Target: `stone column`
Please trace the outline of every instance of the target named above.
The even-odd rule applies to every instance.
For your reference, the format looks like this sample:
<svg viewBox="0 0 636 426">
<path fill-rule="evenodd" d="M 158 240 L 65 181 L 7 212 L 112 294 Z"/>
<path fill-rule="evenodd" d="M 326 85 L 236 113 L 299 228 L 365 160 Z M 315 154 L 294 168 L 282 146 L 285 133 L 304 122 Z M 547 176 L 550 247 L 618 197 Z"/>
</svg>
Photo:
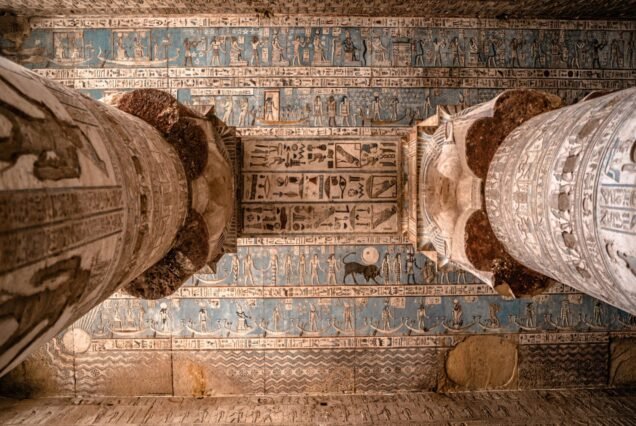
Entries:
<svg viewBox="0 0 636 426">
<path fill-rule="evenodd" d="M 535 117 L 511 132 L 497 151 L 489 168 L 485 189 L 487 215 L 495 235 L 509 254 L 525 266 L 636 315 L 636 87 L 593 99 Z"/>
<path fill-rule="evenodd" d="M 483 186 L 490 162 L 499 146 L 510 132 L 520 124 L 541 113 L 560 107 L 562 103 L 558 97 L 533 90 L 513 90 L 504 92 L 490 101 L 453 114 L 448 111 L 452 108 L 440 107 L 436 114 L 417 126 L 417 132 L 411 140 L 409 150 L 415 154 L 409 161 L 409 194 L 418 203 L 410 203 L 409 222 L 410 238 L 418 249 L 436 261 L 438 267 L 443 267 L 448 261 L 452 261 L 489 284 L 499 292 L 508 296 L 533 294 L 545 288 L 549 283 L 547 278 L 530 270 L 517 262 L 507 253 L 490 228 L 484 205 Z M 427 278 L 432 279 L 434 274 L 427 271 Z"/>
<path fill-rule="evenodd" d="M 121 109 L 98 102 L 43 78 L 0 57 L 0 376 L 18 364 L 30 351 L 51 338 L 125 284 L 128 292 L 152 298 L 168 295 L 200 268 L 215 261 L 222 252 L 224 229 L 232 216 L 234 200 L 233 172 L 212 119 L 201 116 L 181 106 L 168 94 L 153 90 L 136 91 L 108 100 Z"/>
</svg>

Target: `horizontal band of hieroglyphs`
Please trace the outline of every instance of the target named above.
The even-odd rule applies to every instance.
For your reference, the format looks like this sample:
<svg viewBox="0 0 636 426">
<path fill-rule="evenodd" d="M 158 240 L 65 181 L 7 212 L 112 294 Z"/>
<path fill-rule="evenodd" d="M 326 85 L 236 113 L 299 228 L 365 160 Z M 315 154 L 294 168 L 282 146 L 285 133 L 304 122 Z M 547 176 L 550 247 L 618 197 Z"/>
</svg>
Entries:
<svg viewBox="0 0 636 426">
<path fill-rule="evenodd" d="M 390 79 L 375 79 L 371 85 L 365 80 L 340 79 L 336 81 L 324 79 L 296 79 L 289 81 L 282 79 L 255 79 L 247 82 L 242 79 L 181 78 L 167 79 L 143 79 L 107 79 L 57 80 L 68 87 L 79 89 L 102 89 L 106 90 L 145 89 L 217 88 L 238 87 L 272 87 L 277 88 L 294 87 L 313 88 L 337 87 L 341 89 L 332 92 L 342 94 L 348 93 L 345 88 L 362 88 L 375 87 L 379 88 L 428 87 L 461 88 L 488 88 L 501 90 L 519 88 L 585 90 L 618 90 L 633 87 L 636 83 L 636 79 L 628 80 L 595 80 L 535 79 L 531 80 L 519 79 L 410 79 L 406 80 Z"/>
<path fill-rule="evenodd" d="M 464 338 L 463 334 L 453 336 L 423 336 L 347 337 L 299 338 L 228 338 L 206 339 L 187 338 L 157 339 L 146 338 L 114 339 L 93 339 L 88 352 L 120 351 L 173 350 L 230 350 L 234 349 L 251 350 L 294 349 L 332 349 L 336 348 L 345 349 L 396 348 L 417 347 L 452 347 Z M 523 345 L 548 344 L 591 343 L 607 343 L 614 333 L 596 332 L 587 333 L 551 333 L 508 335 L 501 335 L 518 341 Z M 617 333 L 622 337 L 628 335 L 634 337 L 636 333 Z"/>
<path fill-rule="evenodd" d="M 196 286 L 186 285 L 178 289 L 171 297 L 180 299 L 193 298 L 220 298 L 243 299 L 266 298 L 333 298 L 406 297 L 465 296 L 498 295 L 487 284 L 462 284 L 442 285 L 430 284 L 428 285 L 355 285 L 294 286 L 290 285 L 276 287 L 272 286 Z M 542 294 L 579 294 L 576 290 L 558 283 Z M 133 299 L 133 297 L 122 292 L 116 292 L 110 299 Z"/>
<path fill-rule="evenodd" d="M 149 78 L 162 79 L 166 78 L 175 79 L 208 78 L 231 79 L 236 77 L 249 78 L 289 77 L 315 79 L 320 78 L 336 78 L 340 81 L 345 78 L 355 81 L 365 81 L 367 86 L 375 81 L 384 81 L 388 78 L 404 78 L 407 83 L 414 78 L 421 79 L 443 78 L 452 80 L 469 78 L 490 79 L 528 79 L 549 80 L 553 79 L 596 80 L 636 79 L 636 70 L 632 69 L 623 70 L 609 69 L 572 69 L 552 68 L 540 69 L 526 68 L 446 67 L 442 68 L 406 67 L 240 67 L 180 67 L 164 68 L 54 68 L 34 69 L 35 72 L 44 77 L 57 80 L 92 79 L 145 79 Z M 205 90 L 197 95 L 221 95 L 230 93 L 205 92 Z M 244 95 L 253 94 L 244 89 Z"/>
<path fill-rule="evenodd" d="M 303 236 L 300 235 L 296 236 L 257 237 L 253 238 L 239 238 L 237 245 L 243 247 L 278 246 L 329 246 L 352 245 L 368 245 L 372 244 L 389 245 L 394 245 L 409 244 L 410 242 L 407 237 L 396 235 L 359 235 L 355 236 L 339 235 L 313 235 Z M 250 136 L 253 134 L 260 136 L 292 136 L 296 135 L 307 136 L 327 136 L 336 135 L 336 133 L 320 132 L 323 130 L 345 130 L 334 128 L 276 128 L 272 129 L 241 129 L 241 136 Z M 352 130 L 371 130 L 375 131 L 384 130 L 393 130 L 396 135 L 404 136 L 404 129 L 394 129 L 348 128 Z M 351 133 L 352 136 L 366 136 L 371 135 L 364 132 Z M 270 131 L 274 132 L 260 133 L 256 134 L 257 130 Z M 374 136 L 380 136 L 379 134 L 373 133 Z"/>
<path fill-rule="evenodd" d="M 89 352 L 115 351 L 158 350 L 200 350 L 243 349 L 262 350 L 273 349 L 322 349 L 345 348 L 392 348 L 415 347 L 445 347 L 454 346 L 457 342 L 456 336 L 401 336 L 399 337 L 339 337 L 317 338 L 281 338 L 277 337 L 265 338 L 232 338 L 210 339 L 181 338 L 165 339 L 142 339 L 138 338 L 124 339 L 93 339 Z"/>
<path fill-rule="evenodd" d="M 278 138 L 283 137 L 299 137 L 359 136 L 363 137 L 372 136 L 392 136 L 401 137 L 408 136 L 412 131 L 412 127 L 392 127 L 387 126 L 383 127 L 250 127 L 238 127 L 239 136 L 248 137 Z M 410 242 L 408 237 L 394 236 L 366 236 L 362 235 L 354 236 L 306 236 L 243 238 L 238 239 L 238 246 L 277 245 L 323 245 L 344 244 L 353 245 L 376 244 L 402 244 Z"/>
<path fill-rule="evenodd" d="M 284 15 L 267 18 L 253 15 L 209 15 L 181 16 L 164 16 L 142 17 L 129 16 L 117 17 L 92 16 L 72 17 L 44 17 L 31 19 L 30 24 L 33 29 L 117 28 L 171 28 L 232 27 L 258 27 L 263 26 L 286 27 L 383 27 L 394 29 L 424 27 L 428 28 L 495 29 L 537 29 L 550 30 L 557 29 L 580 30 L 619 30 L 627 31 L 636 29 L 636 21 L 610 21 L 602 20 L 596 21 L 574 20 L 510 20 L 458 18 L 390 17 L 363 17 Z"/>
</svg>

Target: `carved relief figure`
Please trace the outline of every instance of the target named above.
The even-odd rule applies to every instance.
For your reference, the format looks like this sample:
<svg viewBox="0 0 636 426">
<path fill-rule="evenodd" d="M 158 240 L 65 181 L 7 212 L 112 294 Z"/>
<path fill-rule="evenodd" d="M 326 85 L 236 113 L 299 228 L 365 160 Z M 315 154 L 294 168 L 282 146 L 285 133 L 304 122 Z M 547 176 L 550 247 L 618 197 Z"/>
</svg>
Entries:
<svg viewBox="0 0 636 426">
<path fill-rule="evenodd" d="M 252 66 L 259 66 L 260 64 L 259 54 L 260 54 L 259 50 L 261 46 L 261 43 L 258 37 L 259 36 L 253 36 L 251 41 L 252 53 L 250 64 Z"/>
<path fill-rule="evenodd" d="M 244 331 L 249 329 L 249 325 L 248 320 L 252 318 L 246 313 L 241 305 L 237 303 L 236 306 L 236 312 L 235 312 L 238 320 L 237 325 L 237 331 Z"/>
<path fill-rule="evenodd" d="M 200 305 L 199 314 L 199 331 L 202 332 L 206 332 L 207 330 L 207 313 L 204 305 L 202 304 Z"/>
<path fill-rule="evenodd" d="M 244 260 L 243 270 L 245 277 L 245 285 L 254 285 L 253 273 L 252 271 L 254 264 L 253 266 L 253 261 L 251 256 L 248 252 Z"/>
<path fill-rule="evenodd" d="M 595 37 L 590 43 L 591 54 L 592 62 L 592 68 L 601 68 L 600 57 L 600 52 L 606 47 L 607 43 L 605 42 L 599 42 Z"/>
<path fill-rule="evenodd" d="M 351 126 L 353 125 L 350 119 L 350 102 L 347 96 L 343 96 L 343 97 L 340 103 L 340 115 L 342 118 L 342 126 Z"/>
<path fill-rule="evenodd" d="M 320 96 L 316 96 L 314 99 L 313 108 L 314 126 L 322 127 L 323 124 L 322 119 L 323 112 L 322 107 L 322 101 Z"/>
<path fill-rule="evenodd" d="M 393 314 L 392 314 L 390 305 L 388 299 L 386 299 L 383 307 L 381 317 L 382 315 L 382 329 L 387 330 L 391 329 L 391 319 L 393 319 Z"/>
<path fill-rule="evenodd" d="M 531 55 L 533 67 L 539 67 L 543 65 L 543 61 L 544 55 L 542 44 L 539 39 L 535 38 L 531 45 Z"/>
<path fill-rule="evenodd" d="M 426 313 L 426 309 L 423 301 L 422 301 L 419 306 L 417 312 L 417 328 L 421 330 L 426 330 L 425 324 L 425 320 L 427 317 Z"/>
<path fill-rule="evenodd" d="M 272 59 L 274 63 L 279 64 L 286 61 L 285 50 L 281 44 L 280 39 L 279 30 L 275 29 L 272 35 Z"/>
<path fill-rule="evenodd" d="M 362 274 L 366 281 L 373 280 L 377 284 L 376 278 L 380 276 L 381 274 L 380 268 L 373 264 L 365 265 L 359 263 L 354 261 L 346 261 L 346 258 L 351 255 L 356 254 L 352 252 L 345 255 L 342 259 L 345 266 L 343 280 L 344 283 L 346 283 L 346 277 L 351 276 L 355 284 L 358 284 L 356 277 L 356 274 Z"/>
<path fill-rule="evenodd" d="M 223 46 L 225 43 L 225 39 L 221 38 L 213 37 L 210 41 L 210 45 L 207 51 L 212 51 L 212 56 L 211 60 L 210 65 L 215 66 L 221 66 L 221 53 L 225 54 L 226 52 Z"/>
<path fill-rule="evenodd" d="M 327 109 L 328 111 L 328 126 L 331 127 L 335 127 L 336 125 L 336 109 L 337 107 L 336 102 L 334 96 L 330 96 L 328 99 Z"/>
<path fill-rule="evenodd" d="M 186 37 L 183 42 L 184 56 L 184 62 L 183 66 L 187 68 L 188 64 L 192 67 L 193 66 L 193 58 L 195 54 L 199 41 L 193 41 Z"/>
<path fill-rule="evenodd" d="M 526 327 L 531 328 L 536 328 L 535 311 L 534 304 L 532 303 L 528 303 L 525 308 L 525 321 Z"/>
<path fill-rule="evenodd" d="M 422 40 L 417 40 L 416 48 L 417 50 L 414 60 L 415 64 L 415 66 L 424 66 L 424 60 L 426 49 L 425 51 L 424 41 Z"/>
<path fill-rule="evenodd" d="M 519 40 L 514 36 L 510 43 L 510 67 L 521 67 L 520 58 L 522 54 L 521 50 L 523 46 L 523 40 Z"/>
<path fill-rule="evenodd" d="M 318 257 L 315 253 L 310 261 L 311 283 L 312 285 L 316 285 L 320 284 L 318 272 L 320 270 L 322 270 Z"/>
<path fill-rule="evenodd" d="M 613 39 L 610 45 L 610 53 L 609 66 L 613 68 L 617 68 L 621 67 L 623 59 L 623 50 L 621 45 L 623 40 Z"/>
<path fill-rule="evenodd" d="M 225 99 L 224 108 L 224 114 L 222 120 L 224 122 L 228 125 L 232 125 L 231 120 L 233 116 L 233 97 L 230 96 Z"/>
<path fill-rule="evenodd" d="M 405 270 L 407 274 L 407 284 L 411 284 L 416 284 L 415 273 L 415 268 L 421 269 L 420 268 L 415 257 L 415 254 L 412 248 L 410 247 L 406 257 Z"/>
<path fill-rule="evenodd" d="M 388 49 L 383 45 L 382 40 L 380 35 L 375 35 L 372 39 L 371 43 L 371 47 L 373 56 L 373 64 L 377 65 L 382 64 L 388 62 L 388 56 L 387 58 Z"/>
<path fill-rule="evenodd" d="M 397 252 L 391 265 L 392 265 L 392 273 L 393 279 L 395 283 L 401 283 L 401 274 L 402 270 L 401 255 L 399 252 Z"/>
<path fill-rule="evenodd" d="M 570 305 L 568 299 L 566 298 L 561 301 L 560 316 L 560 325 L 563 327 L 568 327 L 571 325 L 570 316 Z"/>
<path fill-rule="evenodd" d="M 292 274 L 292 262 L 291 255 L 288 254 L 286 257 L 284 266 L 285 280 L 285 284 L 289 284 Z"/>
<path fill-rule="evenodd" d="M 584 57 L 586 43 L 580 39 L 575 42 L 574 47 L 574 52 L 571 67 L 578 69 L 580 68 L 585 64 Z"/>
<path fill-rule="evenodd" d="M 241 99 L 240 104 L 240 111 L 239 115 L 238 126 L 243 127 L 247 126 L 249 123 L 248 124 L 249 108 L 249 99 L 246 97 Z"/>
<path fill-rule="evenodd" d="M 463 311 L 462 306 L 458 300 L 459 299 L 454 299 L 453 301 L 452 322 L 452 326 L 456 328 L 462 327 L 463 323 Z"/>
<path fill-rule="evenodd" d="M 355 62 L 359 61 L 358 54 L 358 49 L 354 43 L 351 37 L 350 31 L 345 31 L 345 37 L 342 43 L 343 47 L 344 57 L 345 62 Z"/>
<path fill-rule="evenodd" d="M 267 269 L 271 271 L 271 281 L 273 285 L 277 285 L 278 273 L 278 256 L 275 254 L 273 254 L 270 259 L 269 265 Z"/>
<path fill-rule="evenodd" d="M 314 53 L 313 60 L 314 64 L 319 63 L 326 63 L 327 59 L 325 53 L 325 48 L 322 41 L 319 29 L 314 36 L 313 41 L 313 47 Z"/>
<path fill-rule="evenodd" d="M 310 331 L 316 331 L 318 330 L 317 321 L 317 311 L 315 305 L 312 303 L 310 303 L 309 320 L 309 327 Z"/>
<path fill-rule="evenodd" d="M 306 285 L 305 284 L 306 266 L 306 262 L 305 255 L 306 254 L 302 253 L 300 254 L 299 263 L 298 275 L 299 277 L 299 284 L 302 286 Z"/>
<path fill-rule="evenodd" d="M 372 103 L 372 120 L 377 120 L 377 121 L 381 120 L 382 105 L 380 100 L 379 95 L 375 94 Z"/>
<path fill-rule="evenodd" d="M 464 51 L 462 48 L 458 37 L 454 37 L 451 41 L 450 45 L 450 49 L 452 57 L 452 66 L 458 66 L 463 67 L 465 62 Z"/>
<path fill-rule="evenodd" d="M 280 310 L 278 304 L 277 304 L 274 309 L 272 313 L 273 330 L 276 332 L 278 331 L 278 326 L 280 322 L 281 318 L 281 315 Z"/>
<path fill-rule="evenodd" d="M 389 254 L 385 253 L 383 260 L 381 265 L 380 272 L 384 281 L 385 285 L 390 283 L 390 269 Z"/>
<path fill-rule="evenodd" d="M 442 66 L 442 49 L 446 47 L 446 41 L 444 40 L 438 40 L 438 38 L 434 38 L 433 41 L 433 66 Z"/>
<path fill-rule="evenodd" d="M 295 65 L 299 65 L 299 66 L 303 65 L 301 58 L 301 53 L 300 49 L 305 47 L 306 43 L 304 39 L 299 36 L 296 36 L 293 41 L 293 53 L 292 60 L 290 65 L 294 66 Z"/>
</svg>

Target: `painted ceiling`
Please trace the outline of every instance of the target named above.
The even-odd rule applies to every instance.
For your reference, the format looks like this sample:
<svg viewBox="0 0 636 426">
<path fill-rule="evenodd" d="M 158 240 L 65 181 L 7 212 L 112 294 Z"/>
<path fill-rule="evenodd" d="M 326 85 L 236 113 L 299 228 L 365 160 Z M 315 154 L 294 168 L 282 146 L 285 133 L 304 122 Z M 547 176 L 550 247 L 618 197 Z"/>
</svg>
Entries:
<svg viewBox="0 0 636 426">
<path fill-rule="evenodd" d="M 104 302 L 23 364 L 19 381 L 33 379 L 43 394 L 70 395 L 91 393 L 113 395 L 165 394 L 184 395 L 339 392 L 383 392 L 436 389 L 448 383 L 444 360 L 453 348 L 472 336 L 494 336 L 515 345 L 520 353 L 500 388 L 607 386 L 618 377 L 610 363 L 619 340 L 636 334 L 636 318 L 561 285 L 533 299 L 505 299 L 467 273 L 455 268 L 438 269 L 420 253 L 414 253 L 402 233 L 405 152 L 400 148 L 416 122 L 430 115 L 438 105 L 467 106 L 487 101 L 506 88 L 530 87 L 557 93 L 570 104 L 593 90 L 635 86 L 634 21 L 507 20 L 283 16 L 280 12 L 383 14 L 412 14 L 413 2 L 380 2 L 352 4 L 331 1 L 309 4 L 236 1 L 231 5 L 148 1 L 134 4 L 135 12 L 220 10 L 238 12 L 271 6 L 274 18 L 226 16 L 109 16 L 130 7 L 128 2 L 32 2 L 4 2 L 5 6 L 36 13 L 101 13 L 102 17 L 47 17 L 31 19 L 29 32 L 14 31 L 1 40 L 2 54 L 44 75 L 97 99 L 117 91 L 149 87 L 167 90 L 188 106 L 204 112 L 212 107 L 224 122 L 237 127 L 244 140 L 241 220 L 245 234 L 238 240 L 238 253 L 225 255 L 215 272 L 200 273 L 169 299 L 145 301 L 118 293 Z M 608 7 L 591 9 L 586 2 L 524 2 L 529 16 L 634 12 L 629 2 L 605 2 Z M 495 16 L 518 2 L 465 2 L 462 14 Z M 429 13 L 447 14 L 460 10 L 433 1 L 422 6 Z M 499 364 L 478 363 L 480 368 L 500 368 Z"/>
</svg>

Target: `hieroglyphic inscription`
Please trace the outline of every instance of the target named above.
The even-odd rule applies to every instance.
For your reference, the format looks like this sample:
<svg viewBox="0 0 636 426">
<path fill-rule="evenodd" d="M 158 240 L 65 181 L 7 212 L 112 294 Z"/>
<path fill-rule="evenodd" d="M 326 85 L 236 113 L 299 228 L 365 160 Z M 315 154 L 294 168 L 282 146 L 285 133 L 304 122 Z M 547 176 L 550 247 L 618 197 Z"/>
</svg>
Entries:
<svg viewBox="0 0 636 426">
<path fill-rule="evenodd" d="M 243 161 L 243 224 L 245 233 L 384 233 L 397 231 L 399 216 L 397 204 L 401 187 L 398 172 L 400 161 L 399 144 L 393 140 L 383 138 L 362 140 L 346 140 L 308 139 L 277 142 L 254 139 L 246 139 Z M 279 201 L 275 206 L 270 201 Z"/>
<path fill-rule="evenodd" d="M 123 212 L 115 212 L 88 218 L 66 221 L 62 224 L 45 226 L 37 229 L 23 230 L 18 233 L 3 235 L 3 247 L 11 247 L 11 252 L 3 251 L 0 260 L 0 272 L 5 273 L 41 260 L 51 256 L 57 255 L 97 240 L 119 233 L 123 230 Z"/>
<path fill-rule="evenodd" d="M 62 188 L 58 190 L 31 190 L 12 193 L 0 192 L 0 232 L 19 228 L 71 219 L 76 219 L 90 215 L 121 209 L 123 205 L 122 189 L 118 187 L 109 188 L 104 187 L 100 188 Z"/>
</svg>

